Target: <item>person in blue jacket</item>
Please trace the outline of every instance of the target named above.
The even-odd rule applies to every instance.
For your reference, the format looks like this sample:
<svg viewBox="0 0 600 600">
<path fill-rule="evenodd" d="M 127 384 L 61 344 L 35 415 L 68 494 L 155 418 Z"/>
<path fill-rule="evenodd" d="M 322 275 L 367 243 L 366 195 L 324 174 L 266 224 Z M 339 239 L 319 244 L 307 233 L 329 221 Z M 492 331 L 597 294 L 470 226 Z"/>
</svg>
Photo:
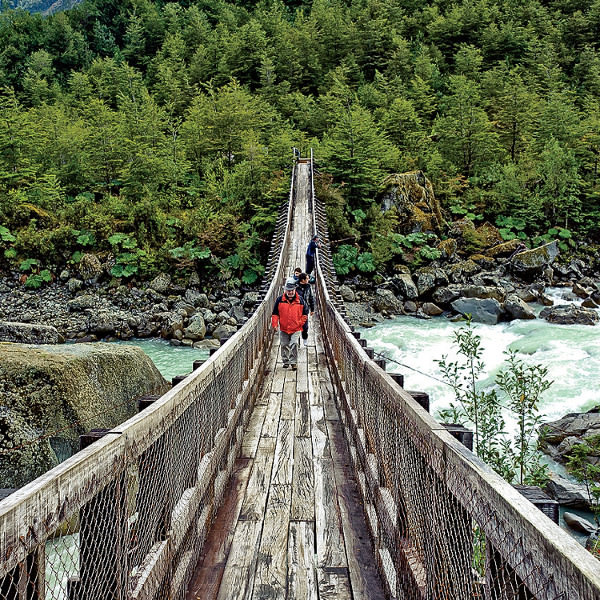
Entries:
<svg viewBox="0 0 600 600">
<path fill-rule="evenodd" d="M 306 253 L 306 267 L 305 272 L 310 275 L 314 269 L 315 263 L 316 252 L 319 247 L 319 240 L 318 235 L 314 235 L 311 240 L 308 246 Z"/>
</svg>

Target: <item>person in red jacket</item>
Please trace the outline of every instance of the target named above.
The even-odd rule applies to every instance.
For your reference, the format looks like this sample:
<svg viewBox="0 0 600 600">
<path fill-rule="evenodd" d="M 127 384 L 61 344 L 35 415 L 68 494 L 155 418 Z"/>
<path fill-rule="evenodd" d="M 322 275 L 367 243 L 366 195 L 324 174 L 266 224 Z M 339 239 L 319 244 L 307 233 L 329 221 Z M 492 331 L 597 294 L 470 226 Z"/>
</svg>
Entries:
<svg viewBox="0 0 600 600">
<path fill-rule="evenodd" d="M 296 370 L 298 344 L 302 329 L 307 320 L 308 314 L 308 307 L 304 302 L 300 295 L 296 292 L 296 282 L 292 276 L 286 280 L 283 294 L 277 298 L 272 313 L 272 325 L 275 329 L 279 328 L 280 334 L 281 351 L 284 369 L 290 367 Z"/>
</svg>

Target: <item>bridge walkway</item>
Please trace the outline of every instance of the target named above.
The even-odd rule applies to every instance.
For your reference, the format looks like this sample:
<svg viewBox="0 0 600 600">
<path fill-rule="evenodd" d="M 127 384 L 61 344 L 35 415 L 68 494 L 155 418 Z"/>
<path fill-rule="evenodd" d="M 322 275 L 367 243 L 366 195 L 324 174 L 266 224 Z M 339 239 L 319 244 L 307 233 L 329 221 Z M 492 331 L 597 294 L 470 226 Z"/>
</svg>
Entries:
<svg viewBox="0 0 600 600">
<path fill-rule="evenodd" d="M 299 349 L 297 372 L 282 367 L 278 336 L 274 338 L 261 398 L 257 402 L 244 435 L 241 455 L 236 462 L 232 479 L 188 588 L 187 600 L 282 599 L 384 600 L 384 594 L 373 558 L 373 551 L 336 406 L 318 321 L 315 314 L 310 320 L 308 347 Z M 309 165 L 300 163 L 298 167 L 297 191 L 292 230 L 293 239 L 287 259 L 287 273 L 291 274 L 296 266 L 304 267 L 304 254 L 313 230 L 309 210 L 310 187 Z"/>
</svg>

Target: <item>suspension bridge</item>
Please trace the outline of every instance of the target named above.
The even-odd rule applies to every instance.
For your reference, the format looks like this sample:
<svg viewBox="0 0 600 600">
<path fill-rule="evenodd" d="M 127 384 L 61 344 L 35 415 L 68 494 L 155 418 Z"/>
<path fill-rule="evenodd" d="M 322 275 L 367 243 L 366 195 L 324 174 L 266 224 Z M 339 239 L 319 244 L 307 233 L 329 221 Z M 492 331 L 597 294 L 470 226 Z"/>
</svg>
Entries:
<svg viewBox="0 0 600 600">
<path fill-rule="evenodd" d="M 312 155 L 293 166 L 289 198 L 278 219 L 259 303 L 250 319 L 203 364 L 165 395 L 150 402 L 138 415 L 106 433 L 63 463 L 0 502 L 0 600 L 156 600 L 307 599 L 374 600 L 386 598 L 420 600 L 600 600 L 600 563 L 542 512 L 487 467 L 397 383 L 346 320 L 333 269 L 323 208 L 314 194 Z M 298 370 L 282 369 L 278 339 L 270 325 L 271 310 L 284 282 L 296 266 L 303 266 L 307 244 L 316 231 L 322 240 L 315 280 L 317 311 L 310 321 L 308 347 L 299 350 Z"/>
</svg>

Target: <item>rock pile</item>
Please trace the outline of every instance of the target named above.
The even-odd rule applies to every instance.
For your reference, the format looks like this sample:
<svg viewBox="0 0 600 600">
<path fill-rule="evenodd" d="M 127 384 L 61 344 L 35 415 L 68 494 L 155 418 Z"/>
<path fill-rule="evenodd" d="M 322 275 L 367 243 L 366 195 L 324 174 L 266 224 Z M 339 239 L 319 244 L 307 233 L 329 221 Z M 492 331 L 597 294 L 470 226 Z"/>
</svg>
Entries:
<svg viewBox="0 0 600 600">
<path fill-rule="evenodd" d="M 218 340 L 236 330 L 250 315 L 258 298 L 258 293 L 237 291 L 202 293 L 194 286 L 183 287 L 174 284 L 168 274 L 161 274 L 145 287 L 102 286 L 92 280 L 75 279 L 70 273 L 63 273 L 60 280 L 47 287 L 34 291 L 27 290 L 15 279 L 6 278 L 0 281 L 0 340 L 33 343 L 56 343 L 65 340 L 89 341 L 117 339 L 129 339 L 133 337 L 163 337 L 175 345 L 206 347 L 218 346 Z"/>
</svg>

